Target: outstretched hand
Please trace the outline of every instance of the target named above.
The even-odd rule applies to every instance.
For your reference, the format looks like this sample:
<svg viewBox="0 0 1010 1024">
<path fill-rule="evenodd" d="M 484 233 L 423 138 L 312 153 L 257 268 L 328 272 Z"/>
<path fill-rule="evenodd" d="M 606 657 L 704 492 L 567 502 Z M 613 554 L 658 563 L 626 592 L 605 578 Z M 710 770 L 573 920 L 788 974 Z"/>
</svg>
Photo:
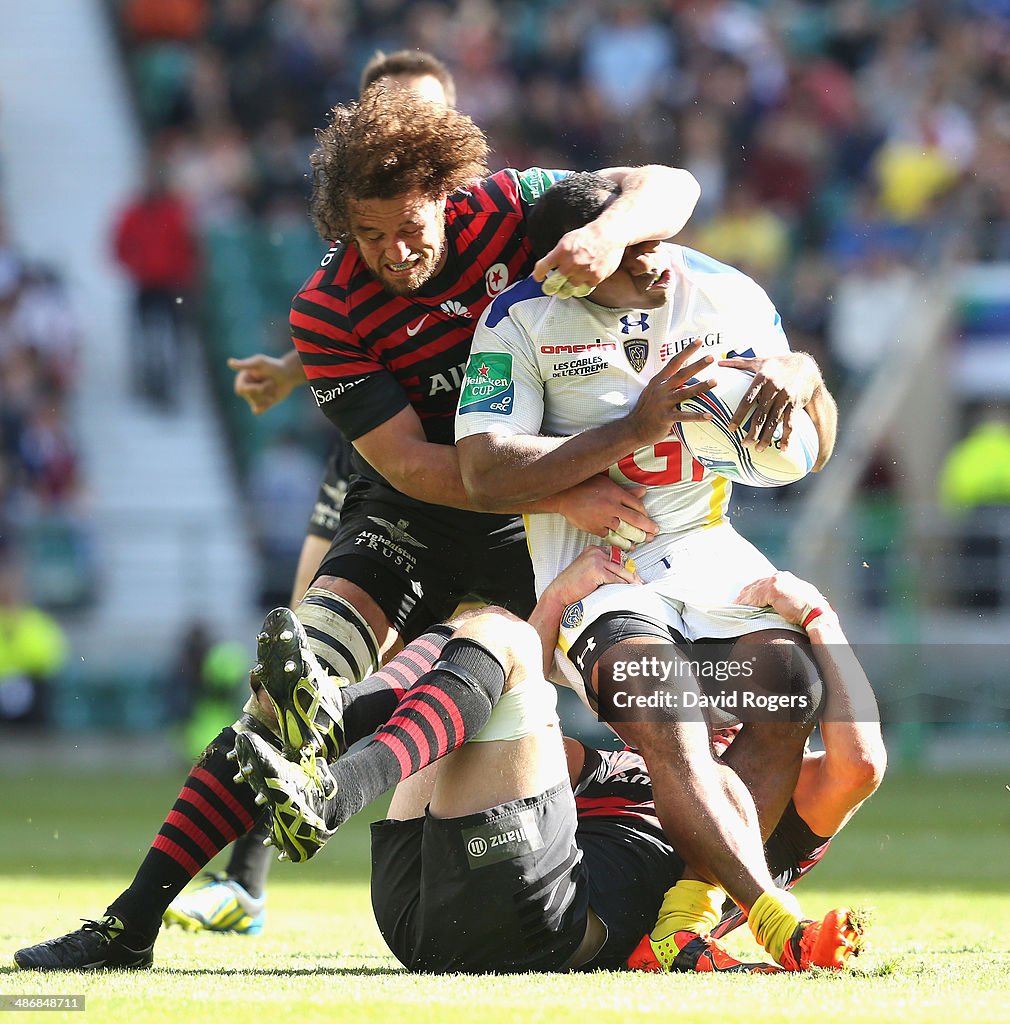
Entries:
<svg viewBox="0 0 1010 1024">
<path fill-rule="evenodd" d="M 231 357 L 227 362 L 228 367 L 236 372 L 233 392 L 246 401 L 254 414 L 260 415 L 285 399 L 305 378 L 300 365 L 293 367 L 291 361 L 261 354 L 242 359 Z"/>
<path fill-rule="evenodd" d="M 695 339 L 663 367 L 647 384 L 629 416 L 643 445 L 658 443 L 668 436 L 674 422 L 711 420 L 711 414 L 681 410 L 680 404 L 690 398 L 709 391 L 717 384 L 713 379 L 701 380 L 691 386 L 684 386 L 687 381 L 701 374 L 714 360 L 710 355 L 689 362 L 701 347 L 701 342 Z"/>
</svg>

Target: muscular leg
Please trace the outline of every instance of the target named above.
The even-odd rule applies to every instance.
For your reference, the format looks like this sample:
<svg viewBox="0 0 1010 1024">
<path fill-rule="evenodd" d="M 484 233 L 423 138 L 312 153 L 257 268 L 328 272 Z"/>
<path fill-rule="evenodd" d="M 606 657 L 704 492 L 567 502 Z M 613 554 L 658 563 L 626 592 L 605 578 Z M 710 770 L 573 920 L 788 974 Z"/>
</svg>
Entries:
<svg viewBox="0 0 1010 1024">
<path fill-rule="evenodd" d="M 445 760 L 438 774 L 431 799 L 431 813 L 438 817 L 458 817 L 508 801 L 537 795 L 568 778 L 567 762 L 559 725 L 555 720 L 516 739 L 480 741 L 466 743 Z M 550 687 L 542 675 L 542 648 L 540 640 L 533 628 L 511 616 L 477 613 L 460 626 L 454 637 L 466 637 L 480 643 L 496 656 L 505 671 L 503 696 L 520 685 Z"/>
<path fill-rule="evenodd" d="M 255 794 L 245 781 L 235 781 L 235 764 L 226 757 L 233 748 L 236 731 L 253 731 L 262 736 L 268 735 L 262 724 L 245 715 L 232 727 L 227 728 L 212 742 L 191 771 L 174 806 L 162 826 L 131 885 L 109 906 L 109 913 L 128 923 L 129 930 L 150 942 L 156 932 L 162 913 L 189 881 L 217 854 L 234 840 L 250 831 L 261 811 L 255 804 Z M 382 680 L 369 679 L 346 688 L 352 705 L 357 688 L 363 689 L 366 705 L 374 689 L 402 693 L 404 685 L 411 685 L 435 662 L 446 636 L 436 633 L 419 638 L 381 671 Z M 381 719 L 370 723 L 369 732 L 381 723 Z"/>
<path fill-rule="evenodd" d="M 796 899 L 776 889 L 765 862 L 758 808 L 745 783 L 727 764 L 721 764 L 712 755 L 705 723 L 697 717 L 691 722 L 680 708 L 678 719 L 620 724 L 621 734 L 641 749 L 652 774 L 657 812 L 671 840 L 691 866 L 684 880 L 668 892 L 651 944 L 659 959 L 669 967 L 683 946 L 681 936 L 706 932 L 718 922 L 724 890 L 750 915 L 751 928 L 758 940 L 784 964 L 792 954 L 786 947 L 801 925 Z M 771 782 L 759 791 L 765 819 L 775 825 L 798 771 L 803 742 L 813 723 L 812 714 L 807 721 L 785 731 L 793 749 L 771 755 Z M 753 651 L 757 662 L 757 682 L 776 694 L 782 692 L 781 670 L 786 644 L 775 644 Z M 773 747 L 781 735 L 770 726 L 756 728 L 742 758 L 757 777 L 762 747 Z M 636 659 L 660 642 L 654 636 L 615 645 L 611 656 Z M 693 677 L 682 673 L 677 676 L 680 693 L 699 690 Z M 642 692 L 655 691 L 655 682 L 642 686 Z"/>
<path fill-rule="evenodd" d="M 749 906 L 773 884 L 766 865 L 754 801 L 740 777 L 727 765 L 720 763 L 712 755 L 707 724 L 703 712 L 697 707 L 693 713 L 683 710 L 660 719 L 652 712 L 650 721 L 612 723 L 624 739 L 638 749 L 647 762 L 652 778 L 657 812 L 665 832 L 684 860 L 703 876 L 719 882 L 736 902 Z M 615 644 L 596 667 L 604 672 L 616 660 L 638 660 L 652 648 L 666 658 L 671 646 L 655 637 L 637 637 Z M 688 671 L 678 672 L 678 693 L 701 692 L 696 681 Z M 683 664 L 687 659 L 677 651 L 672 655 Z"/>
<path fill-rule="evenodd" d="M 783 721 L 781 715 L 761 721 L 756 716 L 747 722 L 723 757 L 745 783 L 754 801 L 760 823 L 762 839 L 767 839 L 774 830 L 796 786 L 805 744 L 816 723 L 820 696 L 820 682 L 812 661 L 802 650 L 806 645 L 795 632 L 784 630 L 766 630 L 739 637 L 730 655 L 733 660 L 753 659 L 755 670 L 747 685 L 771 693 L 786 693 L 807 698 L 807 707 L 791 721 Z"/>
<path fill-rule="evenodd" d="M 559 727 L 554 721 L 518 739 L 469 742 L 403 780 L 396 786 L 388 813 L 389 819 L 402 820 L 422 816 L 430 803 L 432 814 L 441 817 L 462 816 L 510 800 L 539 794 L 568 776 L 568 767 Z M 506 674 L 502 696 L 530 678 L 530 665 L 534 670 L 533 679 L 540 685 L 549 686 L 539 673 L 537 659 L 542 657 L 539 639 L 533 630 L 518 621 L 495 612 L 467 617 L 453 637 L 468 637 L 480 643 L 497 658 Z"/>
</svg>

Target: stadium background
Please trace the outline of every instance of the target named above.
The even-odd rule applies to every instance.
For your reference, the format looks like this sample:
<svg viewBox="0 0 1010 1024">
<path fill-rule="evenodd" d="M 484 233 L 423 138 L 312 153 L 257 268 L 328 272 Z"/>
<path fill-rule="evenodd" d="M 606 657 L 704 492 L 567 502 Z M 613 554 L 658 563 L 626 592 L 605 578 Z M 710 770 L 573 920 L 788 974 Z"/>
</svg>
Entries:
<svg viewBox="0 0 1010 1024">
<path fill-rule="evenodd" d="M 178 721 L 209 646 L 235 642 L 210 675 L 229 686 L 240 675 L 266 596 L 284 594 L 319 479 L 329 429 L 303 392 L 258 420 L 232 394 L 226 356 L 285 351 L 287 302 L 322 248 L 305 218 L 305 159 L 328 108 L 355 95 L 360 67 L 376 48 L 423 47 L 442 57 L 456 76 L 460 104 L 491 136 L 494 166 L 592 167 L 652 160 L 686 166 L 702 181 L 703 200 L 682 240 L 750 272 L 778 303 L 793 346 L 816 354 L 841 405 L 839 452 L 823 475 L 783 492 L 734 491 L 739 526 L 778 561 L 820 582 L 865 650 L 886 711 L 893 772 L 1006 766 L 1010 696 L 1004 645 L 1010 616 L 1010 436 L 1004 417 L 1010 386 L 1010 12 L 1006 1 L 800 0 L 506 0 L 7 0 L 0 9 L 0 536 L 5 596 L 49 613 L 65 640 L 65 659 L 54 639 L 36 674 L 50 677 L 44 722 L 0 725 L 0 762 L 39 786 L 68 772 L 171 772 L 185 759 Z M 185 322 L 164 395 L 139 395 L 130 376 L 137 343 L 130 282 L 113 260 L 112 229 L 151 165 L 181 199 L 198 248 L 198 271 L 178 296 Z M 0 704 L 18 709 L 24 692 L 3 687 Z M 1007 815 L 979 807 L 982 832 Z M 966 435 L 981 441 L 952 461 Z"/>
</svg>

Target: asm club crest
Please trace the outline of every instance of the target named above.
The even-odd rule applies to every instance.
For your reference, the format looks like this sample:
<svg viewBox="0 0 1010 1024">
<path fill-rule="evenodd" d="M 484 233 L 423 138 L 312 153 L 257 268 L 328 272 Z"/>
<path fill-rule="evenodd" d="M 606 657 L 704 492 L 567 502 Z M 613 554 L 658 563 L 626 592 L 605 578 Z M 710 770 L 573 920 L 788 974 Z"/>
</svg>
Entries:
<svg viewBox="0 0 1010 1024">
<path fill-rule="evenodd" d="M 649 351 L 649 343 L 647 339 L 641 338 L 635 338 L 622 341 L 623 345 L 624 351 L 630 365 L 636 373 L 640 373 L 645 366 L 648 359 Z"/>
</svg>

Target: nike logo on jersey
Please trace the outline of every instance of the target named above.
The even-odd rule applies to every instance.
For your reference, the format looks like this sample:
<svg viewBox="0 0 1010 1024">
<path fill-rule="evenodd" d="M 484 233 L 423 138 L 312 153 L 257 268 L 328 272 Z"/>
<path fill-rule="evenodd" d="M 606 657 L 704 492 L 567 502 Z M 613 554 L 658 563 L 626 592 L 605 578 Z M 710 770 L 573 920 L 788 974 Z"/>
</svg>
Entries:
<svg viewBox="0 0 1010 1024">
<path fill-rule="evenodd" d="M 415 325 L 406 327 L 406 332 L 411 338 L 419 332 L 429 315 L 425 314 Z"/>
</svg>

